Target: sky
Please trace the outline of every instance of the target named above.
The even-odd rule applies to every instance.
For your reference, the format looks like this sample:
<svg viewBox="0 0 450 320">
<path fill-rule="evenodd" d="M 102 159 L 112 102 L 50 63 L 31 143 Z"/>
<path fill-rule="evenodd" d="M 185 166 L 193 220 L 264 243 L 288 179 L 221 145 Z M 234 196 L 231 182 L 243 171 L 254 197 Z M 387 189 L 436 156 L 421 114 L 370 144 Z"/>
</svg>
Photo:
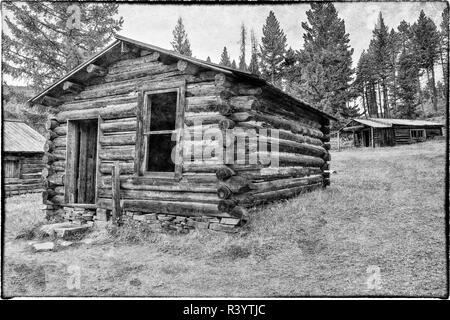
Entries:
<svg viewBox="0 0 450 320">
<path fill-rule="evenodd" d="M 240 27 L 243 22 L 249 30 L 253 28 L 259 43 L 262 35 L 262 27 L 269 12 L 273 11 L 286 35 L 288 45 L 297 50 L 301 48 L 303 43 L 301 22 L 306 21 L 306 11 L 310 9 L 310 4 L 244 5 L 142 5 L 120 4 L 119 13 L 124 19 L 124 26 L 119 34 L 168 49 L 172 49 L 170 42 L 173 38 L 172 33 L 178 17 L 182 17 L 194 57 L 205 60 L 209 55 L 213 62 L 219 63 L 224 45 L 231 56 L 238 64 Z M 353 62 L 355 66 L 362 51 L 368 47 L 380 10 L 389 28 L 396 28 L 402 20 L 412 23 L 416 21 L 421 9 L 439 26 L 442 19 L 441 15 L 446 2 L 386 2 L 382 3 L 368 2 L 349 2 L 347 3 L 335 3 L 339 16 L 345 20 L 346 30 L 349 34 L 351 47 L 354 48 Z M 247 63 L 250 58 L 250 41 L 248 36 Z"/>
<path fill-rule="evenodd" d="M 119 32 L 121 35 L 168 49 L 172 49 L 171 42 L 173 38 L 172 32 L 179 17 L 182 17 L 188 36 L 194 56 L 200 59 L 206 59 L 209 55 L 213 63 L 219 63 L 223 47 L 227 46 L 231 59 L 239 60 L 239 43 L 240 27 L 243 22 L 248 30 L 253 29 L 259 43 L 261 39 L 263 26 L 270 10 L 274 12 L 287 37 L 288 46 L 296 50 L 300 49 L 303 43 L 301 22 L 306 21 L 306 11 L 310 9 L 310 5 L 301 3 L 293 4 L 224 5 L 226 4 L 201 5 L 126 4 L 120 3 L 118 16 L 124 17 L 123 29 Z M 442 19 L 441 14 L 447 2 L 349 2 L 345 3 L 335 3 L 339 16 L 344 19 L 351 46 L 354 50 L 352 65 L 356 65 L 363 49 L 367 49 L 380 11 L 388 27 L 396 29 L 402 19 L 412 24 L 417 19 L 422 8 L 426 15 L 433 19 L 438 28 Z M 248 32 L 247 64 L 250 58 L 250 36 Z M 9 84 L 18 84 L 22 82 L 5 77 Z M 436 68 L 437 80 L 443 76 L 440 68 Z"/>
</svg>

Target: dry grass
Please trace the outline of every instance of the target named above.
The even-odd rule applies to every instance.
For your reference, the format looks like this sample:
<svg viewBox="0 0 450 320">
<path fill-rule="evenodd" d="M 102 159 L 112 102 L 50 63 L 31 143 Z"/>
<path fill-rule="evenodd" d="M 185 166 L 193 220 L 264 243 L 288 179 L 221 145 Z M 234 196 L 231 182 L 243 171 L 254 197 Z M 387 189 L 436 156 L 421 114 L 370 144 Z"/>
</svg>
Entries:
<svg viewBox="0 0 450 320">
<path fill-rule="evenodd" d="M 332 167 L 337 173 L 332 175 L 332 186 L 323 191 L 314 192 L 252 211 L 252 221 L 243 232 L 236 235 L 223 234 L 212 231 L 195 231 L 187 235 L 149 234 L 144 238 L 131 236 L 129 230 L 120 231 L 116 240 L 95 245 L 83 245 L 55 252 L 34 254 L 28 250 L 25 241 L 9 241 L 6 246 L 5 263 L 5 293 L 10 296 L 25 295 L 142 296 L 276 296 L 347 295 L 442 296 L 446 295 L 444 195 L 444 141 L 401 147 L 346 151 L 332 154 Z M 8 200 L 6 206 L 8 216 L 17 217 L 19 208 L 37 206 L 31 202 Z M 373 267 L 379 268 L 381 283 L 377 288 L 370 288 L 367 283 L 371 274 L 367 272 Z M 69 289 L 73 266 L 78 267 L 81 275 L 80 288 Z M 6 226 L 8 235 L 18 231 L 13 219 Z M 29 210 L 21 214 L 34 214 Z"/>
</svg>

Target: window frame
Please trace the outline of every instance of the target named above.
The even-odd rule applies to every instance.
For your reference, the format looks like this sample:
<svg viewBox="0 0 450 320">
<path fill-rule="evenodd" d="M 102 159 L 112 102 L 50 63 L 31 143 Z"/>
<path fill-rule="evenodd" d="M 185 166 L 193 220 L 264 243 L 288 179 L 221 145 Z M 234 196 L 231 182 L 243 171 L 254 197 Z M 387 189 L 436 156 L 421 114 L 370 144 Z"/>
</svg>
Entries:
<svg viewBox="0 0 450 320">
<path fill-rule="evenodd" d="M 135 170 L 135 178 L 142 179 L 148 178 L 152 179 L 157 179 L 180 180 L 182 176 L 183 149 L 182 140 L 183 136 L 185 101 L 185 81 L 175 85 L 173 84 L 162 87 L 164 88 L 151 89 L 139 92 L 138 103 L 138 121 L 136 147 Z M 151 135 L 158 135 L 161 134 L 176 134 L 175 166 L 174 171 L 168 172 L 147 171 L 147 160 L 149 145 L 149 140 Z M 150 131 L 151 111 L 151 95 L 172 92 L 177 92 L 177 101 L 175 119 L 175 128 L 171 130 Z"/>
<path fill-rule="evenodd" d="M 410 135 L 412 139 L 426 139 L 426 133 L 425 129 L 410 129 Z M 420 137 L 419 133 L 423 134 Z M 414 131 L 414 136 L 413 134 Z"/>
</svg>

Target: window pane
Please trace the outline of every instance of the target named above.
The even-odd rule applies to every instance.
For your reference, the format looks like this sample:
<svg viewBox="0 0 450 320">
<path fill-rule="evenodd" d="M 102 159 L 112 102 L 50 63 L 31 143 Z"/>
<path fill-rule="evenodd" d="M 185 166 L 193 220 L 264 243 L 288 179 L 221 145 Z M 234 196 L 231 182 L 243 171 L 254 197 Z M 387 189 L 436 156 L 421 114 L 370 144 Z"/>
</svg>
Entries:
<svg viewBox="0 0 450 320">
<path fill-rule="evenodd" d="M 167 93 L 153 94 L 149 96 L 150 102 L 150 131 L 171 130 L 175 129 L 176 112 L 177 100 L 177 92 L 169 92 Z"/>
<path fill-rule="evenodd" d="M 176 141 L 171 141 L 171 134 L 157 134 L 148 136 L 147 161 L 147 171 L 156 172 L 173 172 L 175 168 L 175 165 L 171 158 L 171 154 L 176 145 Z"/>
</svg>

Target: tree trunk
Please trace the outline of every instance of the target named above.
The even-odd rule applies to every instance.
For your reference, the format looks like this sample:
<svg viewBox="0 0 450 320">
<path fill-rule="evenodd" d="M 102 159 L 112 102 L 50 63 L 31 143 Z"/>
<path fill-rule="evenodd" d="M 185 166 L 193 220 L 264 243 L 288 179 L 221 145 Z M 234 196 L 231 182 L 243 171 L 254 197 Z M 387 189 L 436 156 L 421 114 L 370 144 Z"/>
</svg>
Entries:
<svg viewBox="0 0 450 320">
<path fill-rule="evenodd" d="M 386 118 L 390 118 L 389 107 L 388 92 L 385 79 L 383 79 L 382 83 L 383 99 L 384 113 Z"/>
<path fill-rule="evenodd" d="M 433 97 L 433 109 L 436 113 L 438 111 L 437 104 L 437 92 L 435 84 L 435 79 L 434 64 L 431 68 L 431 81 Z"/>
<path fill-rule="evenodd" d="M 420 82 L 420 76 L 418 76 L 417 80 L 418 94 L 419 98 L 419 102 L 421 106 L 422 112 L 425 113 L 424 107 L 423 104 L 421 89 Z"/>
<path fill-rule="evenodd" d="M 384 119 L 383 108 L 381 96 L 381 92 L 379 83 L 377 83 L 378 98 L 379 104 L 379 109 L 378 106 L 377 104 L 377 111 L 379 110 L 379 113 L 382 119 L 383 117 Z"/>
</svg>

